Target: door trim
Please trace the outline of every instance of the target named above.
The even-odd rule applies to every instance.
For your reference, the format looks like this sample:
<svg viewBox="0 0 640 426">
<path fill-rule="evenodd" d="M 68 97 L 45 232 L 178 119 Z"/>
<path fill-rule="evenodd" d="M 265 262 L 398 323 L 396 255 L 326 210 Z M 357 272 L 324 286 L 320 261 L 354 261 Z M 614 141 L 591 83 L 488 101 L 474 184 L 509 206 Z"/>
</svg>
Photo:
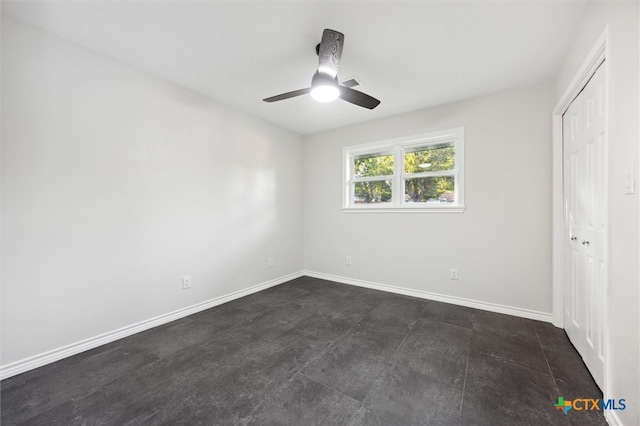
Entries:
<svg viewBox="0 0 640 426">
<path fill-rule="evenodd" d="M 609 55 L 609 27 L 608 24 L 553 110 L 552 121 L 552 270 L 553 306 L 552 310 L 553 316 L 552 323 L 558 327 L 563 327 L 563 317 L 564 295 L 563 291 L 564 269 L 563 248 L 564 226 L 563 198 L 562 133 L 562 118 L 567 109 L 582 90 L 604 60 L 605 73 L 605 102 L 608 109 L 609 77 L 608 64 L 605 60 Z M 608 145 L 608 113 L 605 117 L 605 144 Z M 608 176 L 608 162 L 605 157 L 605 176 Z M 608 263 L 608 251 L 605 247 L 605 258 Z M 605 183 L 605 199 L 608 195 L 607 187 Z M 608 217 L 604 218 L 608 224 Z"/>
<path fill-rule="evenodd" d="M 553 295 L 552 322 L 555 326 L 563 328 L 564 291 L 564 258 L 563 254 L 565 233 L 563 197 L 563 154 L 562 117 L 573 101 L 577 97 L 600 66 L 605 67 L 605 118 L 604 181 L 604 199 L 608 201 L 608 175 L 609 105 L 609 61 L 605 60 L 609 57 L 609 26 L 607 25 L 594 45 L 578 71 L 553 110 L 552 121 L 552 283 Z M 605 359 L 604 378 L 605 388 L 602 392 L 607 393 L 607 374 L 608 348 L 607 340 L 608 330 L 608 301 L 605 300 L 603 332 L 603 340 L 605 347 Z M 608 288 L 609 278 L 608 221 L 608 208 L 605 208 L 604 216 L 605 227 L 604 246 L 604 257 L 607 270 L 605 277 L 605 288 Z"/>
</svg>

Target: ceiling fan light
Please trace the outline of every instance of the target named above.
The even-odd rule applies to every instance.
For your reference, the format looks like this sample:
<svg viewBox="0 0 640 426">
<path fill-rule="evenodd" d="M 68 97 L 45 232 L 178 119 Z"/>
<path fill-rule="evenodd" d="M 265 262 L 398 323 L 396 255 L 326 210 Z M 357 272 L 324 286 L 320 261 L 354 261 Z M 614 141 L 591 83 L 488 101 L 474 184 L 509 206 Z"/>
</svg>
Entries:
<svg viewBox="0 0 640 426">
<path fill-rule="evenodd" d="M 319 85 L 311 89 L 311 97 L 315 100 L 319 102 L 330 102 L 338 98 L 339 94 L 339 90 L 336 86 L 332 85 Z"/>
<path fill-rule="evenodd" d="M 312 79 L 311 88 L 311 97 L 318 102 L 330 102 L 338 98 L 340 94 L 337 78 L 317 72 L 316 72 Z"/>
</svg>

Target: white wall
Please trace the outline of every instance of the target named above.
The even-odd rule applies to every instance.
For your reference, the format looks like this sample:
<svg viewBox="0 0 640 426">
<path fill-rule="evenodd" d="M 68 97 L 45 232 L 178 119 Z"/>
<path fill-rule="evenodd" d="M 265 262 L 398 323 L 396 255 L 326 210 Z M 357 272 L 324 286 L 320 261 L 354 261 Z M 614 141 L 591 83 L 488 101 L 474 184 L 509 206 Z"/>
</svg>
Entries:
<svg viewBox="0 0 640 426">
<path fill-rule="evenodd" d="M 609 317 L 607 333 L 608 355 L 606 370 L 605 398 L 626 398 L 627 410 L 607 413 L 616 417 L 615 422 L 622 424 L 640 424 L 639 328 L 640 324 L 639 266 L 639 226 L 640 222 L 638 190 L 639 156 L 639 51 L 639 13 L 638 2 L 615 3 L 593 3 L 584 16 L 582 28 L 572 44 L 572 48 L 561 68 L 556 84 L 556 100 L 559 100 L 608 23 L 610 35 L 609 80 L 610 123 L 609 128 L 609 278 L 608 305 Z M 624 170 L 636 169 L 636 195 L 624 195 Z"/>
<path fill-rule="evenodd" d="M 302 265 L 301 137 L 218 104 L 202 96 L 8 18 L 2 18 L 2 140 L 3 242 L 2 361 L 5 365 L 138 322 L 301 271 Z M 182 275 L 193 276 L 192 290 L 181 290 Z M 267 268 L 267 257 L 275 257 L 275 268 Z"/>
<path fill-rule="evenodd" d="M 375 283 L 400 287 L 549 314 L 551 310 L 551 214 L 550 206 L 551 156 L 550 152 L 552 91 L 551 84 L 541 84 L 457 103 L 405 114 L 373 122 L 304 137 L 304 238 L 305 270 Z M 465 194 L 467 210 L 462 214 L 345 213 L 341 212 L 342 147 L 452 128 L 465 127 Z M 448 280 L 451 267 L 459 268 L 459 281 Z M 345 266 L 345 256 L 352 256 L 353 266 Z"/>
</svg>

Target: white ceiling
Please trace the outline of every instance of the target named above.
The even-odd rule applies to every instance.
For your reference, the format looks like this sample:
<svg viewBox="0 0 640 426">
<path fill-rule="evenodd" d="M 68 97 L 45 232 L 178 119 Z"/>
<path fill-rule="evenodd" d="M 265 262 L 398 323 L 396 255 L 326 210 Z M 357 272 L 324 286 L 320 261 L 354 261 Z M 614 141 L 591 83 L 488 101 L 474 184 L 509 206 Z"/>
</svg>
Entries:
<svg viewBox="0 0 640 426">
<path fill-rule="evenodd" d="M 268 1 L 228 2 L 134 1 L 2 2 L 2 11 L 30 24 L 206 95 L 216 100 L 301 134 L 313 133 L 538 82 L 553 78 L 589 1 L 416 1 L 404 2 Z M 320 104 L 305 96 L 270 104 L 262 102 L 262 98 L 309 86 L 317 65 L 315 48 L 325 27 L 345 33 L 345 43 L 339 75 L 341 81 L 356 76 L 363 84 L 357 88 L 381 100 L 381 105 L 374 110 L 367 110 L 339 100 L 329 104 Z"/>
</svg>

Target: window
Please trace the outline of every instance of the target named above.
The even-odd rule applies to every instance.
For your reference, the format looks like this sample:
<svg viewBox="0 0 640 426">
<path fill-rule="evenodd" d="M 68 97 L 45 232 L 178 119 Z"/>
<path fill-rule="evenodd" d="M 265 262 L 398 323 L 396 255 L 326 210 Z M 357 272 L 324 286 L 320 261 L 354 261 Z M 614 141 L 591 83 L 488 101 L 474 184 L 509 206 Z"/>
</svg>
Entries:
<svg viewBox="0 0 640 426">
<path fill-rule="evenodd" d="M 463 182 L 463 164 L 464 128 L 451 130 L 406 138 L 345 148 L 343 152 L 345 170 L 343 206 L 345 211 L 421 211 L 464 212 Z"/>
</svg>

